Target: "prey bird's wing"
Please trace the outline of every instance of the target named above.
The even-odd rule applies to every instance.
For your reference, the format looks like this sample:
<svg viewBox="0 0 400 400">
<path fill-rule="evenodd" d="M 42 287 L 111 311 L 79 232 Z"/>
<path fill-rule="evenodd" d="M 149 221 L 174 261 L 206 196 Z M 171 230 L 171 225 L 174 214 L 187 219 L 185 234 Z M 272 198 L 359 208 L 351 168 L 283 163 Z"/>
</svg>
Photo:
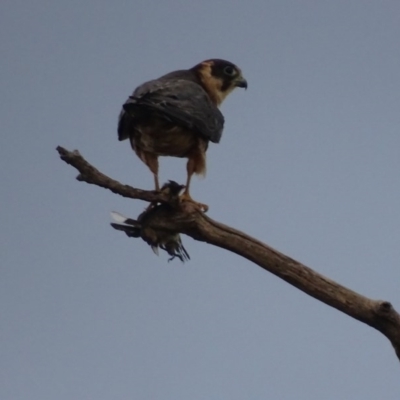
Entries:
<svg viewBox="0 0 400 400">
<path fill-rule="evenodd" d="M 168 75 L 160 79 L 148 82 L 138 87 L 124 105 L 120 115 L 118 131 L 120 140 L 127 138 L 130 130 L 134 127 L 136 119 L 138 121 L 156 116 L 176 124 L 196 133 L 215 143 L 220 141 L 223 129 L 224 122 L 224 118 L 222 114 L 219 110 L 212 102 L 205 90 L 196 82 L 185 77 L 185 71 L 179 72 Z M 179 78 L 181 73 L 183 78 Z"/>
<path fill-rule="evenodd" d="M 158 257 L 159 255 L 159 249 L 157 245 L 151 245 L 151 248 L 155 255 L 156 254 Z"/>
<path fill-rule="evenodd" d="M 190 257 L 188 253 L 183 245 L 181 239 L 180 241 L 180 248 L 182 255 L 183 259 L 186 260 L 190 260 Z"/>
</svg>

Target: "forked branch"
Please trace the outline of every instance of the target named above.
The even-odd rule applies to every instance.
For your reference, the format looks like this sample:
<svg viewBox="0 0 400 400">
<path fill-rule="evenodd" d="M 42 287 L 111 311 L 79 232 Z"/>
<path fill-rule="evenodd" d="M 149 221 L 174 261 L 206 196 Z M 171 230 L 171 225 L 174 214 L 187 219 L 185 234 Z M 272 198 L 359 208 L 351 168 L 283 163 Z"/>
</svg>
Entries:
<svg viewBox="0 0 400 400">
<path fill-rule="evenodd" d="M 175 206 L 174 211 L 169 214 L 160 216 L 153 224 L 164 230 L 183 233 L 193 238 L 225 249 L 235 253 L 249 260 L 313 297 L 378 330 L 390 340 L 400 361 L 400 316 L 389 302 L 385 301 L 369 299 L 329 279 L 265 244 L 239 231 L 213 220 L 190 206 Z M 165 194 L 137 189 L 120 183 L 104 175 L 85 160 L 78 151 L 69 151 L 61 147 L 56 148 L 62 160 L 79 170 L 78 180 L 105 188 L 124 197 L 152 202 L 168 203 L 169 199 Z"/>
</svg>

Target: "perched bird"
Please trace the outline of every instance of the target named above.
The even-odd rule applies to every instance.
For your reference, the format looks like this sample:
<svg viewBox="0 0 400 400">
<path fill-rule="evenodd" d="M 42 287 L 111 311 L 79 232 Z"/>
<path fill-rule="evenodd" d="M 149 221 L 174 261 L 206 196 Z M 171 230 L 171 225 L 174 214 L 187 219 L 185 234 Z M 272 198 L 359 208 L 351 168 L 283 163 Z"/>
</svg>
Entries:
<svg viewBox="0 0 400 400">
<path fill-rule="evenodd" d="M 111 223 L 112 227 L 117 230 L 123 231 L 128 237 L 141 238 L 150 245 L 154 253 L 158 255 L 159 248 L 166 251 L 171 257 L 168 261 L 172 261 L 177 256 L 183 263 L 191 258 L 184 247 L 179 233 L 157 228 L 156 225 L 157 219 L 168 216 L 174 209 L 167 203 L 158 205 L 146 210 L 135 220 L 124 216 L 116 212 L 111 213 L 112 218 L 119 223 Z M 169 181 L 168 183 L 164 184 L 161 190 L 169 195 L 172 199 L 176 198 L 185 187 L 173 181 Z"/>
<path fill-rule="evenodd" d="M 146 164 L 154 175 L 155 189 L 159 190 L 158 168 L 158 156 L 168 156 L 188 158 L 186 188 L 180 200 L 192 201 L 189 190 L 192 174 L 205 174 L 206 168 L 206 152 L 209 142 L 218 143 L 221 138 L 224 122 L 224 117 L 218 108 L 229 93 L 237 87 L 247 88 L 247 82 L 244 78 L 240 69 L 231 62 L 219 59 L 211 59 L 202 62 L 190 69 L 174 71 L 157 79 L 149 81 L 137 87 L 125 103 L 119 116 L 118 127 L 118 137 L 120 141 L 129 139 L 132 148 L 140 159 Z M 206 205 L 194 202 L 205 211 L 209 208 Z"/>
</svg>

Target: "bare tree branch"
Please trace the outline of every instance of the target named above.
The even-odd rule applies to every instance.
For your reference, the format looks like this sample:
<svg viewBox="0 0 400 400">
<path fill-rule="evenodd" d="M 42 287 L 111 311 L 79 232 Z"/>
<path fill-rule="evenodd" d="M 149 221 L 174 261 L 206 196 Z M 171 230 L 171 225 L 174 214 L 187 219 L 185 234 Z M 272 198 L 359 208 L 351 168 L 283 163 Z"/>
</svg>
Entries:
<svg viewBox="0 0 400 400">
<path fill-rule="evenodd" d="M 189 205 L 182 205 L 177 207 L 175 203 L 173 209 L 170 214 L 161 216 L 156 221 L 152 221 L 152 226 L 160 229 L 183 233 L 193 238 L 225 249 L 235 253 L 249 260 L 318 300 L 374 328 L 387 337 L 392 344 L 400 361 L 400 316 L 388 301 L 373 300 L 359 294 L 329 279 L 263 243 L 239 231 L 213 220 Z M 74 167 L 79 171 L 78 180 L 102 187 L 127 198 L 138 199 L 150 202 L 161 202 L 168 203 L 169 199 L 165 194 L 137 189 L 127 185 L 123 185 L 103 174 L 87 162 L 78 151 L 71 152 L 61 147 L 56 147 L 61 159 Z"/>
</svg>

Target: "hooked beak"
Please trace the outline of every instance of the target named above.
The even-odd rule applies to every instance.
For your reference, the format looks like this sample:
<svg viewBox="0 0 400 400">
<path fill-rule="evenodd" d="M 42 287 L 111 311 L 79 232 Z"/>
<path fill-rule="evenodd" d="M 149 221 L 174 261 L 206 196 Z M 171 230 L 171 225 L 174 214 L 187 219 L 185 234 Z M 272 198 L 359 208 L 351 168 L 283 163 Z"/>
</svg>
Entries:
<svg viewBox="0 0 400 400">
<path fill-rule="evenodd" d="M 246 79 L 241 76 L 235 81 L 235 86 L 238 87 L 247 89 L 248 85 L 247 81 L 246 80 Z"/>
</svg>

